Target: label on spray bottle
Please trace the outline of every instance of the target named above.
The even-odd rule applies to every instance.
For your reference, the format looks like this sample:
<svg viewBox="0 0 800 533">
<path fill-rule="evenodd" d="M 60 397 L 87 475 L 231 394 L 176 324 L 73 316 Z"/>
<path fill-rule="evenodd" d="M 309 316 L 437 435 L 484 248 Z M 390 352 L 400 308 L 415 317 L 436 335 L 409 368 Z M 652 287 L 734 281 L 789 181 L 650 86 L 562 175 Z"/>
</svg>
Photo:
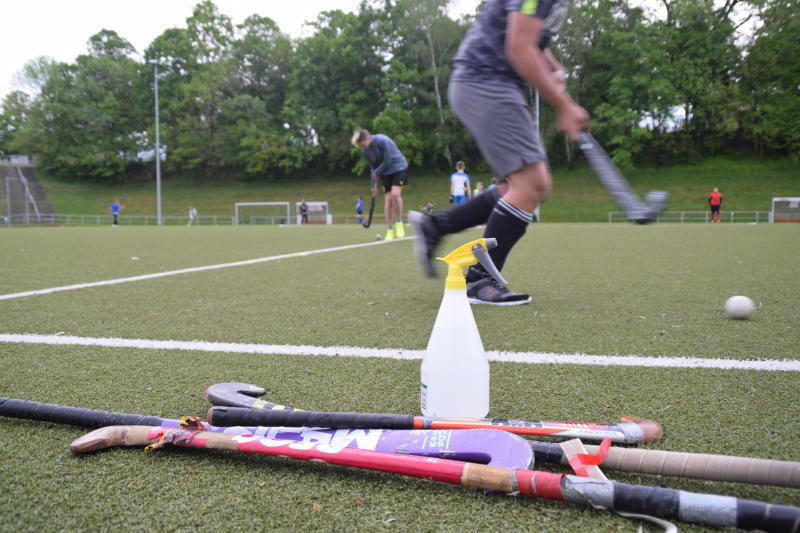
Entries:
<svg viewBox="0 0 800 533">
<path fill-rule="evenodd" d="M 421 408 L 423 412 L 427 410 L 427 387 L 424 383 L 420 383 L 420 388 L 421 394 L 420 398 Z"/>
</svg>

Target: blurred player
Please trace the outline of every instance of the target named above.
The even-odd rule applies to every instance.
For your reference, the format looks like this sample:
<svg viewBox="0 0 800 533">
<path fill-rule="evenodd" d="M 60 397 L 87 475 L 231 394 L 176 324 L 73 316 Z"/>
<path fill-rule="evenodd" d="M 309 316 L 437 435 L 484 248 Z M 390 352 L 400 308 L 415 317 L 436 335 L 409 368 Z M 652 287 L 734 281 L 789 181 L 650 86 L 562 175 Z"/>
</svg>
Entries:
<svg viewBox="0 0 800 533">
<path fill-rule="evenodd" d="M 364 206 L 362 197 L 358 196 L 356 200 L 355 207 L 357 215 L 357 220 L 359 224 L 363 224 L 364 220 L 363 214 L 363 210 Z"/>
<path fill-rule="evenodd" d="M 456 164 L 456 172 L 452 173 L 450 179 L 450 194 L 453 200 L 452 203 L 455 205 L 459 205 L 465 203 L 468 199 L 472 197 L 472 193 L 469 176 L 465 172 L 465 165 L 463 161 L 458 161 Z"/>
<path fill-rule="evenodd" d="M 551 188 L 551 179 L 545 151 L 528 107 L 526 84 L 532 87 L 556 109 L 558 129 L 574 140 L 589 124 L 589 114 L 566 93 L 565 71 L 548 50 L 548 46 L 566 17 L 569 0 L 487 0 L 465 37 L 454 59 L 454 68 L 449 87 L 449 100 L 453 109 L 475 138 L 482 154 L 496 175 L 505 178 L 505 184 L 492 188 L 462 205 L 430 215 L 415 212 L 409 213 L 409 221 L 416 227 L 415 253 L 429 277 L 436 275 L 433 263 L 436 247 L 442 237 L 486 222 L 484 236 L 497 238 L 498 246 L 489 252 L 498 269 L 502 269 L 512 248 L 524 234 L 536 207 L 545 199 Z M 531 302 L 531 296 L 513 292 L 492 277 L 481 266 L 472 266 L 467 274 L 469 302 L 496 305 L 516 305 Z"/>
</svg>

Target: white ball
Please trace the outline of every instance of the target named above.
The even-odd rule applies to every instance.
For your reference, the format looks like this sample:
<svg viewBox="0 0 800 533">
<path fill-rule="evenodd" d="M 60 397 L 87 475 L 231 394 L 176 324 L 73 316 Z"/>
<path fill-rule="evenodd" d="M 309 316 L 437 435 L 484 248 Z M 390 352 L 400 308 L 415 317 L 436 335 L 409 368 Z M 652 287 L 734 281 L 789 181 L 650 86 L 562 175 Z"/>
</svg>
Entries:
<svg viewBox="0 0 800 533">
<path fill-rule="evenodd" d="M 730 318 L 737 319 L 748 319 L 756 308 L 755 304 L 749 297 L 738 295 L 737 296 L 733 296 L 727 299 L 725 303 L 725 311 Z"/>
</svg>

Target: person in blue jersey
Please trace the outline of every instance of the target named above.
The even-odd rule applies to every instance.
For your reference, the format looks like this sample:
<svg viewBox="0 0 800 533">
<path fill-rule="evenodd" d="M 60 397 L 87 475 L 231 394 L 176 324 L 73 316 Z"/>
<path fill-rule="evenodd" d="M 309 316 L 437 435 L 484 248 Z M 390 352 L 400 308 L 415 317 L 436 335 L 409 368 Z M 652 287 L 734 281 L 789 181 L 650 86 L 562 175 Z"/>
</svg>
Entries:
<svg viewBox="0 0 800 533">
<path fill-rule="evenodd" d="M 403 210 L 402 189 L 408 185 L 408 163 L 400 150 L 391 138 L 382 134 L 371 135 L 366 129 L 356 129 L 350 141 L 353 145 L 361 149 L 371 168 L 371 186 L 373 197 L 377 194 L 378 180 L 382 183 L 385 195 L 384 208 L 386 220 L 388 228 L 384 240 L 391 240 L 404 237 L 405 233 L 402 216 Z"/>
<path fill-rule="evenodd" d="M 566 93 L 565 71 L 547 48 L 567 16 L 568 0 L 487 0 L 457 51 L 448 91 L 450 106 L 474 137 L 485 160 L 503 183 L 461 205 L 430 215 L 414 212 L 408 214 L 415 233 L 415 254 L 427 275 L 436 276 L 433 261 L 441 237 L 481 224 L 487 224 L 483 236 L 496 238 L 498 245 L 488 253 L 499 270 L 503 268 L 510 251 L 524 234 L 535 209 L 547 196 L 551 188 L 551 179 L 545 151 L 527 102 L 527 86 L 533 87 L 556 111 L 558 129 L 574 140 L 590 123 L 589 114 Z M 514 292 L 493 278 L 481 266 L 473 266 L 468 273 L 468 298 L 472 304 L 515 305 L 531 302 L 531 295 Z"/>
<path fill-rule="evenodd" d="M 465 171 L 465 163 L 459 160 L 456 164 L 456 172 L 452 173 L 450 179 L 450 194 L 455 205 L 459 205 L 464 203 L 472 196 L 472 192 L 470 183 L 470 179 L 468 175 Z"/>
<path fill-rule="evenodd" d="M 362 197 L 358 196 L 355 203 L 355 207 L 357 215 L 357 221 L 359 224 L 363 224 L 364 220 L 363 214 L 363 210 L 364 206 Z"/>
<path fill-rule="evenodd" d="M 109 210 L 112 216 L 112 227 L 116 227 L 118 224 L 118 217 L 121 211 L 125 206 L 120 203 L 119 199 L 115 199 L 113 203 L 109 206 Z"/>
</svg>

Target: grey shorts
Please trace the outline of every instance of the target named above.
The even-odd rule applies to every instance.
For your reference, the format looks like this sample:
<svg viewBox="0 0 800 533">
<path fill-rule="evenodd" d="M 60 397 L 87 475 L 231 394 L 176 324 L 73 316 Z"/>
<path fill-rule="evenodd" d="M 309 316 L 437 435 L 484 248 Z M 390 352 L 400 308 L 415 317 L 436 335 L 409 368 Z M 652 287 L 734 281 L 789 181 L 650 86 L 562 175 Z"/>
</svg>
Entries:
<svg viewBox="0 0 800 533">
<path fill-rule="evenodd" d="M 546 154 L 541 142 L 536 124 L 522 90 L 517 86 L 501 82 L 469 82 L 450 79 L 448 93 L 450 105 L 456 114 L 473 135 L 484 158 L 497 176 L 504 177 L 530 164 L 546 160 Z"/>
</svg>

